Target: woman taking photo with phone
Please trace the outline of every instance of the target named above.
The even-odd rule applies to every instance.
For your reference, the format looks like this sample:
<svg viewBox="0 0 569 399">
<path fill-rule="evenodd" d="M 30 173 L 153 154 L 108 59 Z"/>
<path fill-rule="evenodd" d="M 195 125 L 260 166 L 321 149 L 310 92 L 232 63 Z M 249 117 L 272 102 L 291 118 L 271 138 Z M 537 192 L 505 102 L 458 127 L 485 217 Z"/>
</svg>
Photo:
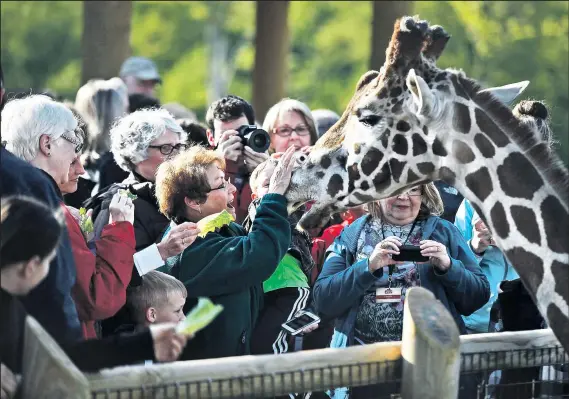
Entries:
<svg viewBox="0 0 569 399">
<path fill-rule="evenodd" d="M 368 205 L 369 215 L 362 216 L 345 229 L 328 250 L 325 263 L 313 289 L 314 300 L 319 314 L 336 319 L 331 348 L 401 340 L 403 323 L 403 307 L 406 290 L 412 287 L 421 286 L 433 292 L 453 316 L 462 335 L 467 332 L 461 315 L 469 315 L 485 304 L 489 296 L 489 285 L 475 257 L 460 233 L 453 224 L 439 217 L 443 210 L 442 200 L 434 184 L 430 183 L 414 187 L 403 193 Z M 401 250 L 402 245 L 415 247 L 406 251 Z M 358 397 L 357 390 L 349 398 Z"/>
</svg>

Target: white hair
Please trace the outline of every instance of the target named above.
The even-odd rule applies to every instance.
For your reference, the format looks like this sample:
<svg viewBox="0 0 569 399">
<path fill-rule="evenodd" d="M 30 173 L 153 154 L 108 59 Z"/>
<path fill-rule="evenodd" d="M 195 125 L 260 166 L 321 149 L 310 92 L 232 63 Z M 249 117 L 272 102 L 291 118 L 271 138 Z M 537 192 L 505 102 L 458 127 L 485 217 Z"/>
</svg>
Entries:
<svg viewBox="0 0 569 399">
<path fill-rule="evenodd" d="M 169 112 L 163 109 L 142 109 L 128 115 L 119 120 L 113 127 L 110 132 L 111 142 L 111 150 L 118 165 L 126 171 L 132 171 L 135 165 L 143 161 L 148 158 L 148 148 L 151 143 L 163 134 L 169 131 L 176 134 L 184 141 L 187 139 L 187 135 Z"/>
<path fill-rule="evenodd" d="M 110 140 L 109 133 L 113 123 L 128 111 L 128 90 L 126 85 L 120 78 L 116 77 L 108 80 L 95 79 L 88 82 L 79 89 L 76 95 L 75 103 L 75 107 L 87 126 L 89 150 L 102 154 L 110 149 Z"/>
<path fill-rule="evenodd" d="M 272 136 L 273 134 L 273 130 L 281 115 L 286 112 L 295 112 L 301 115 L 306 122 L 309 132 L 311 141 L 311 145 L 315 144 L 318 138 L 317 125 L 309 107 L 304 103 L 294 99 L 284 98 L 269 109 L 265 117 L 262 128 Z"/>
<path fill-rule="evenodd" d="M 64 132 L 74 132 L 78 123 L 72 112 L 65 106 L 44 95 L 31 95 L 26 98 L 10 100 L 5 106 L 2 112 L 1 124 L 2 140 L 6 142 L 6 148 L 16 156 L 28 162 L 36 158 L 39 151 L 39 140 L 41 135 L 47 135 L 53 140 L 58 139 Z"/>
</svg>

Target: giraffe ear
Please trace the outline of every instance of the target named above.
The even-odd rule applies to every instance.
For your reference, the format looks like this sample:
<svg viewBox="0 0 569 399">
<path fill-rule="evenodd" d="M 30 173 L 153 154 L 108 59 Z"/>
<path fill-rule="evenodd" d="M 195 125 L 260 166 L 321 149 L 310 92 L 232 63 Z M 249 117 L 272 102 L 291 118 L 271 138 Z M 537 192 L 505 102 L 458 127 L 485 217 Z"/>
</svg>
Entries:
<svg viewBox="0 0 569 399">
<path fill-rule="evenodd" d="M 526 89 L 530 82 L 526 80 L 527 81 L 523 81 L 502 86 L 489 88 L 479 91 L 479 93 L 488 92 L 495 96 L 499 100 L 503 102 L 504 104 L 509 105 Z"/>
<path fill-rule="evenodd" d="M 414 69 L 411 69 L 408 74 L 406 81 L 407 86 L 412 93 L 413 101 L 417 105 L 418 114 L 425 116 L 429 116 L 433 109 L 434 103 L 434 97 L 432 92 L 425 81 L 419 76 L 415 73 Z"/>
</svg>

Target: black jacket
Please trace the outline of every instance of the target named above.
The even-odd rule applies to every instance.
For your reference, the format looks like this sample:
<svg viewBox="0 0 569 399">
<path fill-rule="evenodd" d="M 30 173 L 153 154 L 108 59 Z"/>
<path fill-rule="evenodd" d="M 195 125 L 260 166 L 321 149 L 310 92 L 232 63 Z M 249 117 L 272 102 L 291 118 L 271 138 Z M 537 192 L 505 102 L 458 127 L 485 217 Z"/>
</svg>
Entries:
<svg viewBox="0 0 569 399">
<path fill-rule="evenodd" d="M 160 213 L 154 190 L 154 183 L 146 180 L 141 176 L 133 172 L 121 183 L 113 184 L 85 202 L 83 207 L 94 210 L 92 217 L 94 222 L 95 238 L 109 221 L 109 213 L 108 208 L 113 195 L 120 189 L 127 189 L 138 197 L 133 202 L 135 207 L 134 216 L 134 226 L 136 245 L 136 251 L 142 250 L 153 244 L 161 241 L 164 232 L 170 221 Z M 123 306 L 115 316 L 101 322 L 101 330 L 102 336 L 108 336 L 116 331 L 121 325 L 131 323 L 132 319 L 127 306 Z M 142 282 L 141 276 L 134 266 L 129 286 L 139 286 Z"/>
<path fill-rule="evenodd" d="M 147 327 L 142 331 L 130 334 L 122 334 L 100 340 L 96 339 L 61 344 L 63 349 L 77 367 L 81 370 L 90 372 L 105 368 L 136 363 L 148 360 L 155 360 L 154 356 L 153 343 L 150 331 Z M 0 356 L 3 362 L 13 373 L 22 373 L 22 367 L 26 312 L 19 299 L 0 288 L 0 306 L 2 317 L 2 325 L 0 329 Z"/>
<path fill-rule="evenodd" d="M 159 208 L 155 194 L 155 185 L 138 174 L 133 172 L 121 183 L 116 183 L 104 189 L 95 196 L 84 202 L 83 206 L 88 209 L 93 209 L 93 213 L 92 217 L 94 221 L 96 231 L 98 226 L 107 224 L 109 215 L 108 208 L 113 195 L 120 189 L 127 189 L 138 197 L 133 202 L 135 206 L 135 215 L 134 225 L 136 244 L 136 252 L 146 248 L 152 244 L 160 242 L 169 223 L 168 219 L 160 213 Z M 133 280 L 135 274 L 139 277 L 137 273 L 133 273 Z"/>
<path fill-rule="evenodd" d="M 75 282 L 75 266 L 69 236 L 66 229 L 60 241 L 56 256 L 50 265 L 50 269 L 46 279 L 33 290 L 22 300 L 27 312 L 35 318 L 59 343 L 80 340 L 82 336 L 81 329 L 75 305 L 71 295 L 71 290 Z M 34 198 L 55 209 L 61 205 L 63 201 L 57 184 L 50 175 L 13 155 L 3 147 L 1 147 L 0 164 L 0 195 L 3 197 L 11 195 L 26 195 Z"/>
</svg>

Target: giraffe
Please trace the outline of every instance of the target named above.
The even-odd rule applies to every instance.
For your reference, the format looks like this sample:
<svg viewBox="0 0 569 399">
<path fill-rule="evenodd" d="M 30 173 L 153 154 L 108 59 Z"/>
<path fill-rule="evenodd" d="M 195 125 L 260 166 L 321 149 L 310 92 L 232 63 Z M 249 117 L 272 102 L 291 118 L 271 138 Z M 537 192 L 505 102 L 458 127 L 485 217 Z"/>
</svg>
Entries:
<svg viewBox="0 0 569 399">
<path fill-rule="evenodd" d="M 319 227 L 330 213 L 392 196 L 416 185 L 440 179 L 455 187 L 470 201 L 494 234 L 495 241 L 515 268 L 539 309 L 565 350 L 569 350 L 569 173 L 555 153 L 547 150 L 547 145 L 531 127 L 517 119 L 509 108 L 459 70 L 436 68 L 436 62 L 450 37 L 441 26 L 431 26 L 415 17 L 404 17 L 396 21 L 384 64 L 380 71 L 369 71 L 360 78 L 354 94 L 340 120 L 317 142 L 309 156 L 299 158 L 286 196 L 291 210 L 308 201 L 316 201 L 299 223 L 305 228 Z"/>
</svg>

